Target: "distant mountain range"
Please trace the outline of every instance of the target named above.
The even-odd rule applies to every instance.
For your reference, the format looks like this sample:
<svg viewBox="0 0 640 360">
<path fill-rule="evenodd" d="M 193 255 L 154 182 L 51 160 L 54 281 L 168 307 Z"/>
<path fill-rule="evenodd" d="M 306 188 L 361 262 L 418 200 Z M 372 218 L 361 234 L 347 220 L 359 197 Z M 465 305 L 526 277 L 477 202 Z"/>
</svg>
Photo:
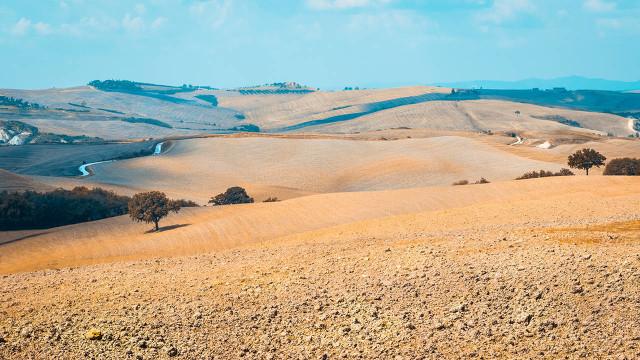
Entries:
<svg viewBox="0 0 640 360">
<path fill-rule="evenodd" d="M 471 89 L 469 88 L 500 89 L 529 89 L 534 88 L 547 89 L 559 87 L 563 87 L 569 90 L 598 90 L 623 91 L 640 90 L 640 81 L 633 81 L 631 82 L 574 76 L 569 76 L 550 79 L 543 79 L 533 78 L 513 81 L 480 80 L 443 83 L 434 84 L 440 86 Z"/>
</svg>

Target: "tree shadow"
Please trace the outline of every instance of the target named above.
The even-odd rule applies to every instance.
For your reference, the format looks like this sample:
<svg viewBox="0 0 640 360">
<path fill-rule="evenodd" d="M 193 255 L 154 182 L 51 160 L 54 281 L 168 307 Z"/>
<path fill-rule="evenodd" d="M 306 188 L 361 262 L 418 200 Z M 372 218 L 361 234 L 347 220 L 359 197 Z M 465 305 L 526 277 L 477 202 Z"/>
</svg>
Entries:
<svg viewBox="0 0 640 360">
<path fill-rule="evenodd" d="M 158 231 L 157 231 L 154 229 L 149 230 L 144 233 L 151 233 L 162 232 L 172 230 L 178 228 L 189 226 L 192 224 L 173 224 L 175 225 L 163 226 L 165 227 L 160 227 Z"/>
<path fill-rule="evenodd" d="M 31 238 L 50 233 L 52 231 L 42 231 L 44 232 L 39 232 L 27 235 L 22 236 L 4 241 L 0 241 L 0 246 L 26 239 Z"/>
</svg>

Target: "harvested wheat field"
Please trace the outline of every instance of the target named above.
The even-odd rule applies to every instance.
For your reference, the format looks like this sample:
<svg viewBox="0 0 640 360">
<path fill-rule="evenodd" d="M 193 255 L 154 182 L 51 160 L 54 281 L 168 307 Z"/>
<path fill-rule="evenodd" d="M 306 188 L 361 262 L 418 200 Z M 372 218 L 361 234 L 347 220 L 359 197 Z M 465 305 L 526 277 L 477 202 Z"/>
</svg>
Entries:
<svg viewBox="0 0 640 360">
<path fill-rule="evenodd" d="M 482 131 L 508 131 L 517 133 L 527 137 L 537 135 L 571 131 L 580 134 L 591 134 L 625 136 L 636 133 L 628 125 L 628 119 L 617 115 L 562 109 L 498 100 L 475 100 L 471 101 L 433 101 L 398 107 L 373 113 L 348 121 L 313 127 L 304 130 L 331 133 L 350 133 L 404 127 L 420 129 Z M 573 126 L 565 124 L 568 120 L 573 122 Z"/>
<path fill-rule="evenodd" d="M 161 190 L 174 197 L 193 199 L 203 204 L 212 196 L 234 185 L 243 186 L 260 201 L 269 196 L 276 196 L 282 199 L 313 193 L 381 190 L 450 184 L 461 179 L 476 180 L 483 176 L 492 181 L 513 179 L 525 172 L 541 168 L 557 171 L 562 164 L 527 159 L 499 150 L 472 137 L 456 136 L 439 136 L 429 138 L 392 141 L 364 141 L 333 139 L 305 139 L 266 137 L 245 137 L 193 139 L 178 141 L 161 156 L 140 158 L 97 165 L 90 181 L 104 184 Z"/>
<path fill-rule="evenodd" d="M 640 184 L 635 178 L 594 176 L 513 181 L 471 186 L 314 195 L 275 203 L 194 209 L 167 218 L 165 231 L 144 235 L 145 226 L 132 225 L 123 217 L 70 226 L 20 236 L 24 239 L 0 245 L 1 283 L 0 356 L 4 358 L 190 358 L 484 358 L 622 358 L 640 357 L 638 326 L 640 266 L 638 251 Z"/>
</svg>

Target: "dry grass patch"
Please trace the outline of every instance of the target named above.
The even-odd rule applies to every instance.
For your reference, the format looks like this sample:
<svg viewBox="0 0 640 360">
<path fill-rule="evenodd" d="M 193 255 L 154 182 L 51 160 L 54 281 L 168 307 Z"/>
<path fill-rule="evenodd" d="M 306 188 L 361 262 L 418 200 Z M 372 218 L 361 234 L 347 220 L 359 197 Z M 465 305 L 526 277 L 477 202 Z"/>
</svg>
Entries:
<svg viewBox="0 0 640 360">
<path fill-rule="evenodd" d="M 545 231 L 550 237 L 563 243 L 580 244 L 616 244 L 637 242 L 640 241 L 640 220 L 633 220 L 633 221 L 609 223 L 607 224 L 589 225 L 578 227 L 552 228 Z"/>
</svg>

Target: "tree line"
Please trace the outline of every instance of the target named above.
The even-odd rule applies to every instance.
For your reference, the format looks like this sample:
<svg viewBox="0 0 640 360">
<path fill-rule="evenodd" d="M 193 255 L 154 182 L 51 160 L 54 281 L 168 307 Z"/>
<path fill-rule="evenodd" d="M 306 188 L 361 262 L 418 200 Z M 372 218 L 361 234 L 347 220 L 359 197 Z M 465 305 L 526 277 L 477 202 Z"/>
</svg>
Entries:
<svg viewBox="0 0 640 360">
<path fill-rule="evenodd" d="M 76 187 L 71 190 L 57 189 L 53 191 L 44 193 L 32 191 L 18 192 L 11 193 L 6 191 L 0 192 L 0 230 L 37 229 L 47 228 L 100 219 L 125 214 L 130 197 L 122 196 L 110 191 L 99 188 L 89 189 L 85 187 Z"/>
<path fill-rule="evenodd" d="M 164 193 L 157 191 L 144 192 L 136 194 L 132 197 L 119 195 L 114 192 L 100 188 L 89 189 L 83 185 L 70 190 L 58 189 L 48 192 L 27 191 L 21 192 L 12 192 L 4 191 L 0 192 L 0 231 L 49 228 L 90 221 L 127 214 L 134 220 L 154 224 L 154 230 L 159 231 L 159 221 L 173 212 L 177 212 L 183 207 L 196 207 L 200 205 L 192 201 L 183 199 L 171 200 Z M 245 189 L 240 187 L 231 187 L 224 192 L 213 197 L 208 202 L 214 206 L 247 203 L 251 203 L 255 200 L 247 194 Z M 266 200 L 270 202 L 279 201 L 273 197 Z"/>
<path fill-rule="evenodd" d="M 34 109 L 45 109 L 46 107 L 36 103 L 25 101 L 23 99 L 4 96 L 0 96 L 0 105 L 7 106 L 13 106 L 19 109 L 25 110 Z"/>
</svg>

